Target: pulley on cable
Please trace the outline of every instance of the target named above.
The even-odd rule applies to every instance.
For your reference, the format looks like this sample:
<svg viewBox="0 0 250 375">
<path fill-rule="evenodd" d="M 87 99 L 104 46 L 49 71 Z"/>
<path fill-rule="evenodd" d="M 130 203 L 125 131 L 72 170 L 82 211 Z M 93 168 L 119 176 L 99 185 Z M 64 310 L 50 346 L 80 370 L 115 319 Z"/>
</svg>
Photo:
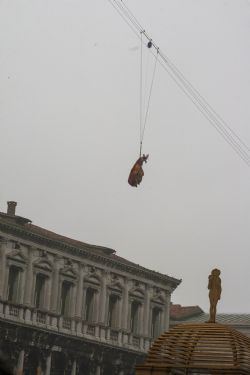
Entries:
<svg viewBox="0 0 250 375">
<path fill-rule="evenodd" d="M 133 166 L 131 170 L 129 175 L 128 182 L 131 186 L 136 187 L 140 184 L 144 175 L 144 172 L 142 167 L 144 162 L 146 163 L 149 155 L 142 154 L 142 150 L 143 142 L 148 116 L 150 102 L 155 75 L 158 58 L 158 48 L 154 49 L 156 50 L 154 57 L 155 58 L 154 63 L 153 71 L 148 95 L 146 108 L 145 109 L 147 79 L 148 73 L 148 61 L 147 59 L 144 89 L 143 91 L 143 38 L 144 30 L 141 33 L 141 42 L 140 65 L 140 129 L 139 152 L 139 157 Z M 151 39 L 146 44 L 148 49 L 152 48 L 153 43 Z M 149 56 L 147 53 L 147 57 Z"/>
</svg>

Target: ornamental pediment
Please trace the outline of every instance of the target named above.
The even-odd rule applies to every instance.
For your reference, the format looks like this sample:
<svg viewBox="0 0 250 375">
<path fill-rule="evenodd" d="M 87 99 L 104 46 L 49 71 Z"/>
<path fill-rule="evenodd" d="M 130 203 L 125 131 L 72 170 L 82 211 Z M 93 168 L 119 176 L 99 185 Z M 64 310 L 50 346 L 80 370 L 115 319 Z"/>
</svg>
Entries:
<svg viewBox="0 0 250 375">
<path fill-rule="evenodd" d="M 28 262 L 27 261 L 27 257 L 20 251 L 22 250 L 16 249 L 12 251 L 7 255 L 7 258 L 13 260 L 17 262 L 24 263 Z"/>
<path fill-rule="evenodd" d="M 165 303 L 165 299 L 161 294 L 160 296 L 154 297 L 152 299 L 153 302 L 163 304 Z"/>
<path fill-rule="evenodd" d="M 109 281 L 109 285 L 108 285 L 110 289 L 116 290 L 120 292 L 123 288 L 124 284 L 123 280 L 118 275 L 114 274 L 112 274 L 110 279 Z"/>
<path fill-rule="evenodd" d="M 76 278 L 77 277 L 77 273 L 75 269 L 73 267 L 69 266 L 68 267 L 64 267 L 64 268 L 60 270 L 60 273 L 64 276 L 72 278 Z"/>
<path fill-rule="evenodd" d="M 53 268 L 52 262 L 46 259 L 42 259 L 42 260 L 35 261 L 34 263 L 34 267 L 36 267 L 42 269 L 46 271 L 52 271 L 52 266 Z"/>
<path fill-rule="evenodd" d="M 99 286 L 100 282 L 100 276 L 97 274 L 91 274 L 93 273 L 86 275 L 85 279 L 83 280 L 89 283 L 96 284 L 98 284 Z"/>
<path fill-rule="evenodd" d="M 157 288 L 157 289 L 154 290 L 154 293 L 152 297 L 152 301 L 156 303 L 164 304 L 166 299 L 165 300 L 165 295 L 163 291 L 162 291 Z"/>
<path fill-rule="evenodd" d="M 121 292 L 123 288 L 123 286 L 121 282 L 120 281 L 116 281 L 116 282 L 109 284 L 109 288 L 114 290 L 117 291 Z"/>
<path fill-rule="evenodd" d="M 132 296 L 140 298 L 144 298 L 145 291 L 142 288 L 138 287 L 134 287 L 136 288 L 132 288 L 130 291 L 130 295 L 132 295 Z"/>
</svg>

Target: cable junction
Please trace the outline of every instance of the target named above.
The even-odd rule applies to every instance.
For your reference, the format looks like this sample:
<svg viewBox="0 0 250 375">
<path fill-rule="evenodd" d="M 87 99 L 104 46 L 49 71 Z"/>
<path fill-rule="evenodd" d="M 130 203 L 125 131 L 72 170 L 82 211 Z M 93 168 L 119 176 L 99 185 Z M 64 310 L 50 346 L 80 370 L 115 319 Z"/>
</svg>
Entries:
<svg viewBox="0 0 250 375">
<path fill-rule="evenodd" d="M 182 91 L 190 100 L 222 137 L 248 166 L 250 166 L 250 148 L 222 118 L 191 83 L 181 72 L 168 56 L 162 52 L 157 44 L 152 39 L 133 14 L 123 0 L 108 0 L 116 11 L 127 24 L 136 36 L 140 39 L 141 43 L 147 46 L 150 42 L 150 52 L 154 55 L 156 60 L 163 68 Z M 148 107 L 147 109 L 143 124 L 142 107 L 142 73 L 141 73 L 140 80 L 140 147 L 141 149 L 148 112 Z M 141 59 L 141 65 L 142 63 L 142 57 Z"/>
</svg>

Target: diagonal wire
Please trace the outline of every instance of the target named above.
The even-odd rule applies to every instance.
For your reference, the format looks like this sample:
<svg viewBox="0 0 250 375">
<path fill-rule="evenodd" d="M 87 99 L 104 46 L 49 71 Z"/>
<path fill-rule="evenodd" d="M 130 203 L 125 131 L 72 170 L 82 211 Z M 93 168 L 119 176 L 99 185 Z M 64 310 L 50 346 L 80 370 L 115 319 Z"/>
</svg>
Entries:
<svg viewBox="0 0 250 375">
<path fill-rule="evenodd" d="M 150 101 L 152 93 L 153 86 L 156 70 L 157 63 L 159 54 L 158 55 L 158 51 L 157 54 L 155 56 L 155 60 L 153 73 L 150 88 L 149 95 L 148 99 L 146 112 L 145 115 L 143 127 L 141 137 L 141 144 L 142 144 L 144 136 L 146 126 L 148 115 L 150 103 Z"/>
<path fill-rule="evenodd" d="M 242 159 L 246 164 L 250 166 L 250 157 L 248 153 L 249 148 L 231 128 L 227 124 L 209 104 L 199 92 L 191 84 L 171 61 L 168 57 L 164 55 L 143 29 L 132 13 L 124 3 L 122 0 L 108 0 L 132 30 L 139 38 L 139 32 L 144 35 L 147 39 L 151 41 L 153 46 L 161 58 L 160 64 L 175 82 L 178 86 L 200 111 L 227 142 Z"/>
<path fill-rule="evenodd" d="M 140 151 L 139 155 L 141 158 L 142 140 L 141 136 L 142 132 L 143 120 L 142 96 L 143 86 L 142 88 L 143 81 L 142 77 L 143 71 L 143 48 L 142 31 L 140 37 L 141 37 L 140 52 L 140 136 L 139 140 L 140 144 Z"/>
</svg>

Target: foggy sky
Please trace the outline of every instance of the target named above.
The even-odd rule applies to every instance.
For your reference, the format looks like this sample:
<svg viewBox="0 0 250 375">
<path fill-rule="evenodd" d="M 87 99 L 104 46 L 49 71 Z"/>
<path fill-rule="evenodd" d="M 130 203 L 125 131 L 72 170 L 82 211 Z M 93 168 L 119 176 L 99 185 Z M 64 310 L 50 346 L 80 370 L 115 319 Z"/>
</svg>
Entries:
<svg viewBox="0 0 250 375">
<path fill-rule="evenodd" d="M 207 277 L 213 267 L 220 268 L 223 292 L 218 312 L 250 312 L 250 237 L 249 233 L 250 213 L 250 169 L 197 110 L 160 66 L 157 67 L 143 150 L 149 154 L 149 161 L 144 168 L 145 174 L 141 187 L 131 188 L 127 183 L 128 174 L 139 153 L 139 76 L 140 42 L 106 0 L 0 0 L 0 122 L 1 132 L 0 163 L 1 167 L 0 210 L 6 212 L 6 200 L 18 201 L 17 214 L 27 217 L 35 224 L 82 241 L 113 248 L 121 256 L 151 269 L 182 279 L 182 283 L 173 294 L 172 301 L 184 305 L 200 305 L 204 310 L 208 308 Z M 250 121 L 250 2 L 246 0 L 128 0 L 127 4 L 154 40 L 237 134 L 249 145 L 250 141 L 249 125 Z M 145 49 L 144 60 L 148 57 Z"/>
</svg>

